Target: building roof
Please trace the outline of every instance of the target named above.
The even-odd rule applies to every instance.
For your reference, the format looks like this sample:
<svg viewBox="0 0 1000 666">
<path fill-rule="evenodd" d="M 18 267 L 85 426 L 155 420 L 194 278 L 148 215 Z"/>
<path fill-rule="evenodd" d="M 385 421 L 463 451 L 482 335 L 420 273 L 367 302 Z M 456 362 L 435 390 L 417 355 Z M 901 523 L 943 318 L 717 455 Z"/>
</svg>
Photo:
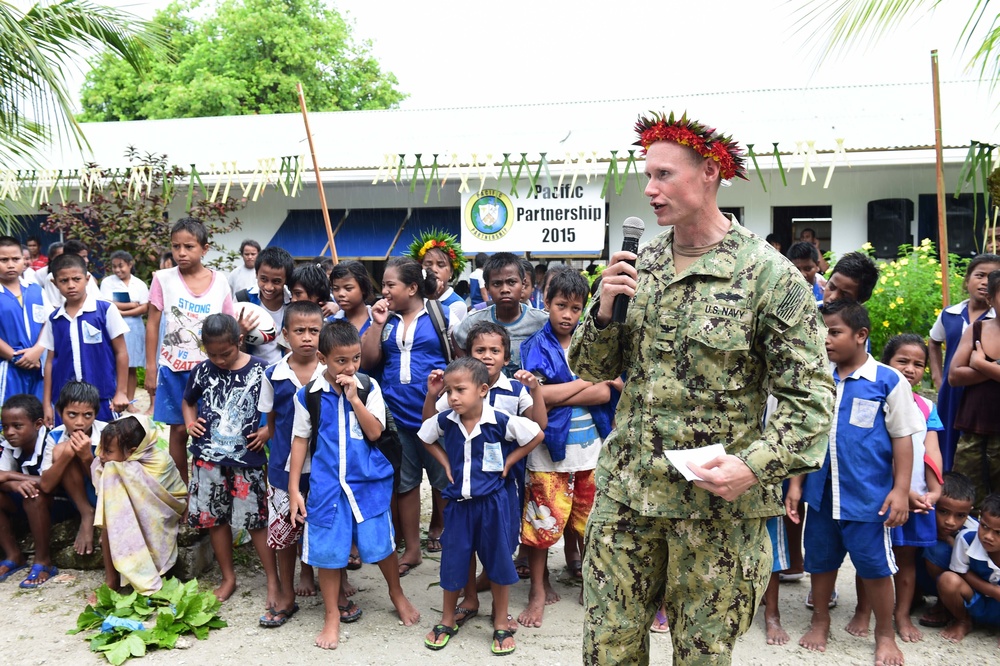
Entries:
<svg viewBox="0 0 1000 666">
<path fill-rule="evenodd" d="M 544 151 L 551 162 L 584 153 L 606 158 L 613 149 L 625 156 L 635 138 L 631 128 L 637 116 L 649 110 L 687 111 L 689 115 L 733 135 L 742 145 L 753 144 L 756 154 L 770 154 L 776 141 L 781 153 L 795 153 L 796 144 L 811 141 L 818 152 L 833 151 L 839 138 L 848 151 L 880 152 L 934 146 L 934 129 L 931 84 L 927 82 L 839 87 L 752 90 L 554 104 L 500 105 L 443 109 L 420 109 L 310 113 L 309 119 L 321 168 L 333 170 L 373 170 L 383 165 L 386 155 L 406 154 L 409 165 L 419 153 L 428 164 L 435 153 L 443 165 L 455 154 L 461 162 L 468 162 L 474 153 L 482 160 L 489 154 L 499 163 L 507 152 L 516 163 L 523 151 L 532 162 Z M 235 160 L 240 171 L 254 170 L 260 158 L 309 154 L 301 114 L 276 114 L 85 124 L 81 125 L 91 147 L 87 159 L 105 167 L 125 166 L 124 150 L 130 144 L 142 152 L 166 153 L 175 164 L 206 166 Z M 974 81 L 942 82 L 943 138 L 945 147 L 967 148 L 971 140 L 989 141 L 997 136 L 996 103 L 990 96 L 987 84 Z M 80 168 L 79 152 L 55 147 L 41 160 L 49 168 Z"/>
</svg>

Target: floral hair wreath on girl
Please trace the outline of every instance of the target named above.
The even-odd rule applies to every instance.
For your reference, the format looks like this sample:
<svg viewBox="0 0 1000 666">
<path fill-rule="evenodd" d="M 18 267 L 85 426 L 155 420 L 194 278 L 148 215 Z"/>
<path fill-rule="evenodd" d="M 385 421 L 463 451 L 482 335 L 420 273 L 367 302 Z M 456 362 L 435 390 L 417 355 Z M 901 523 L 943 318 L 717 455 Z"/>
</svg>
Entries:
<svg viewBox="0 0 1000 666">
<path fill-rule="evenodd" d="M 421 263 L 429 250 L 437 249 L 443 252 L 448 258 L 452 267 L 453 275 L 457 277 L 464 269 L 466 265 L 466 258 L 456 237 L 442 230 L 433 229 L 424 232 L 418 237 L 416 237 L 409 247 L 408 256 Z"/>
<path fill-rule="evenodd" d="M 722 135 L 715 128 L 711 128 L 687 117 L 686 112 L 676 121 L 672 111 L 668 117 L 656 112 L 651 112 L 651 117 L 639 116 L 634 128 L 640 139 L 634 145 L 642 145 L 644 155 L 651 144 L 660 141 L 670 141 L 690 147 L 703 157 L 712 159 L 720 165 L 720 172 L 723 179 L 730 180 L 735 176 L 747 180 L 744 155 L 737 142 L 733 141 L 731 136 Z"/>
</svg>

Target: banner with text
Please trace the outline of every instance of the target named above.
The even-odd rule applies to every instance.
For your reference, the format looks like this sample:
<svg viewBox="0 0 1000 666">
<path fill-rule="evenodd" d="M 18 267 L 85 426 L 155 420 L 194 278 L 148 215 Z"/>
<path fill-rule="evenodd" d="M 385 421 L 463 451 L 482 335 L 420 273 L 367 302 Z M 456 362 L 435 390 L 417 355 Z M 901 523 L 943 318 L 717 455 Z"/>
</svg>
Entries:
<svg viewBox="0 0 1000 666">
<path fill-rule="evenodd" d="M 538 183 L 522 197 L 509 195 L 503 189 L 486 189 L 462 193 L 462 228 L 461 243 L 465 253 L 509 251 L 518 253 L 529 252 L 543 254 L 548 252 L 592 254 L 601 252 L 605 246 L 606 203 L 601 194 L 601 183 L 595 179 L 590 183 Z"/>
</svg>

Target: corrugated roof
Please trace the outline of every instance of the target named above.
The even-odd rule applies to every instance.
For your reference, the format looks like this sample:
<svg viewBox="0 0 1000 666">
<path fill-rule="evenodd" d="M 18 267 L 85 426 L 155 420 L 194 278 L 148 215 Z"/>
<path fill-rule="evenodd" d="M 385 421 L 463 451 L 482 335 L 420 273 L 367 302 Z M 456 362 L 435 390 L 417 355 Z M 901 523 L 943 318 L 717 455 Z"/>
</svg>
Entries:
<svg viewBox="0 0 1000 666">
<path fill-rule="evenodd" d="M 385 154 L 406 154 L 410 163 L 419 152 L 428 163 L 435 153 L 446 163 L 454 153 L 464 162 L 474 153 L 482 159 L 489 153 L 499 162 L 505 152 L 518 159 L 522 151 L 534 160 L 541 151 L 554 161 L 583 152 L 604 157 L 613 149 L 623 155 L 634 139 L 631 127 L 637 115 L 651 109 L 683 111 L 734 136 L 742 145 L 754 144 L 757 154 L 769 153 L 777 141 L 782 152 L 794 152 L 797 142 L 813 141 L 817 151 L 833 150 L 840 138 L 848 150 L 884 151 L 900 148 L 933 146 L 934 136 L 931 86 L 930 82 L 838 87 L 750 90 L 569 103 L 321 113 L 309 115 L 321 167 L 329 169 L 378 169 Z M 91 160 L 103 166 L 124 166 L 124 149 L 131 144 L 143 152 L 167 153 L 172 162 L 182 165 L 194 163 L 204 170 L 208 164 L 236 160 L 241 171 L 254 169 L 259 158 L 309 154 L 300 113 L 185 119 L 82 124 L 92 150 Z M 943 134 L 945 146 L 966 147 L 972 139 L 995 142 L 998 131 L 996 103 L 988 93 L 988 85 L 973 81 L 942 82 Z M 76 168 L 82 163 L 77 152 L 53 149 L 42 161 L 52 168 Z"/>
</svg>

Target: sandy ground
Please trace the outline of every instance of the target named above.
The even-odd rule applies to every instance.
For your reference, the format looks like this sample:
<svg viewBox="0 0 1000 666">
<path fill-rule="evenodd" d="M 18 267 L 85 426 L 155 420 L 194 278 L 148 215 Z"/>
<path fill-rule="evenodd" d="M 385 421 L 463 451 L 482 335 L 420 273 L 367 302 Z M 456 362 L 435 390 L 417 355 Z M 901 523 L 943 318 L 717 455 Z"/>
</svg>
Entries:
<svg viewBox="0 0 1000 666">
<path fill-rule="evenodd" d="M 365 611 L 360 622 L 342 626 L 341 645 L 334 655 L 313 646 L 313 639 L 322 627 L 323 607 L 319 597 L 299 598 L 300 612 L 282 628 L 262 629 L 257 622 L 264 606 L 264 576 L 258 567 L 248 563 L 239 569 L 239 589 L 220 611 L 230 627 L 212 632 L 207 641 L 195 641 L 185 650 L 152 652 L 134 664 L 169 664 L 173 666 L 237 663 L 243 666 L 291 664 L 407 664 L 433 662 L 443 664 L 494 663 L 490 648 L 489 593 L 480 596 L 482 615 L 468 621 L 442 652 L 432 652 L 423 647 L 423 637 L 439 619 L 442 602 L 436 556 L 425 554 L 423 564 L 402 580 L 407 594 L 423 615 L 415 627 L 402 627 L 393 609 L 377 566 L 367 565 L 349 576 L 359 590 L 354 599 Z M 17 574 L 0 585 L 0 605 L 7 619 L 0 635 L 0 663 L 13 665 L 68 664 L 98 665 L 107 661 L 89 652 L 87 643 L 77 636 L 66 635 L 85 605 L 88 593 L 102 582 L 103 572 L 63 571 L 61 576 L 35 590 L 19 590 Z M 739 641 L 734 654 L 734 664 L 778 666 L 807 663 L 821 665 L 872 664 L 874 640 L 856 638 L 843 631 L 855 603 L 853 570 L 848 562 L 841 574 L 839 607 L 833 611 L 833 629 L 827 653 L 808 652 L 795 643 L 808 626 L 809 612 L 803 607 L 809 580 L 781 585 L 781 612 L 792 642 L 784 647 L 766 645 L 762 609 L 749 632 Z M 517 652 L 506 662 L 557 666 L 581 663 L 582 608 L 578 603 L 579 588 L 565 575 L 561 545 L 550 554 L 549 566 L 562 601 L 547 608 L 543 628 L 517 631 Z M 907 664 L 924 665 L 998 663 L 997 631 L 979 629 L 956 646 L 942 640 L 937 629 L 926 629 L 924 642 L 902 645 Z M 650 642 L 651 664 L 671 664 L 670 636 L 653 634 Z M 528 581 L 520 581 L 511 591 L 511 613 L 516 617 L 527 603 Z M 212 589 L 219 580 L 217 568 L 201 577 L 202 589 Z M 430 494 L 424 487 L 425 523 Z"/>
</svg>

